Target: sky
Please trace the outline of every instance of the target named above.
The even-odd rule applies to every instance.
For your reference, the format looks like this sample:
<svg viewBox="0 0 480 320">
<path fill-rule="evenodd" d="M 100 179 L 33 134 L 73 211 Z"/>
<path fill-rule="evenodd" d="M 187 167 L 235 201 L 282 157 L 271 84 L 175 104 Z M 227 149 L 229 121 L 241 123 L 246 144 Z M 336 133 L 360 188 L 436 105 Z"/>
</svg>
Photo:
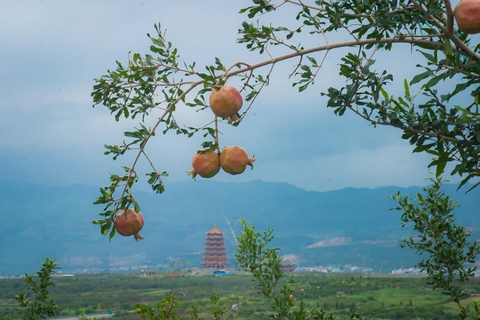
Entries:
<svg viewBox="0 0 480 320">
<path fill-rule="evenodd" d="M 237 0 L 226 6 L 224 0 L 178 0 L 174 1 L 152 0 L 5 0 L 0 11 L 0 157 L 0 180 L 27 183 L 40 183 L 65 186 L 80 183 L 99 187 L 108 184 L 109 173 L 121 173 L 121 166 L 131 164 L 132 156 L 128 155 L 115 161 L 104 155 L 104 144 L 120 144 L 124 138 L 123 133 L 139 125 L 138 120 L 116 122 L 104 106 L 92 107 L 91 93 L 94 80 L 115 67 L 115 61 L 127 62 L 129 52 L 148 53 L 150 41 L 145 34 L 155 33 L 154 24 L 159 22 L 167 32 L 167 38 L 179 51 L 180 59 L 189 63 L 196 61 L 198 67 L 213 64 L 216 56 L 227 66 L 239 60 L 254 64 L 267 58 L 236 43 L 237 30 L 248 17 L 237 12 L 250 1 Z M 280 62 L 273 72 L 271 81 L 256 101 L 240 126 L 234 128 L 222 125 L 221 145 L 240 145 L 256 158 L 254 170 L 246 170 L 242 175 L 232 176 L 220 171 L 212 180 L 242 182 L 259 179 L 270 182 L 286 182 L 306 190 L 325 191 L 351 187 L 410 186 L 427 184 L 429 156 L 425 154 L 412 154 L 412 146 L 401 139 L 401 131 L 384 127 L 375 128 L 350 113 L 338 118 L 326 105 L 326 99 L 319 94 L 330 86 L 343 86 L 342 79 L 338 74 L 338 61 L 344 51 L 330 52 L 314 86 L 304 93 L 298 93 L 288 77 L 297 61 Z M 168 183 L 191 179 L 185 172 L 191 169 L 191 158 L 202 142 L 201 136 L 188 139 L 183 136 L 157 134 L 148 144 L 147 151 L 158 170 L 170 172 L 164 181 L 168 189 Z M 379 63 L 388 66 L 398 82 L 414 74 L 417 56 L 406 47 L 379 57 Z M 185 125 L 212 116 L 180 109 Z M 144 160 L 139 167 L 139 175 L 151 170 Z M 289 22 L 296 12 L 289 16 L 279 15 L 275 18 Z M 149 190 L 144 181 L 139 188 Z M 146 125 L 151 125 L 156 119 L 148 119 Z M 324 43 L 324 39 L 314 39 L 318 43 Z M 459 181 L 452 176 L 451 182 Z"/>
</svg>

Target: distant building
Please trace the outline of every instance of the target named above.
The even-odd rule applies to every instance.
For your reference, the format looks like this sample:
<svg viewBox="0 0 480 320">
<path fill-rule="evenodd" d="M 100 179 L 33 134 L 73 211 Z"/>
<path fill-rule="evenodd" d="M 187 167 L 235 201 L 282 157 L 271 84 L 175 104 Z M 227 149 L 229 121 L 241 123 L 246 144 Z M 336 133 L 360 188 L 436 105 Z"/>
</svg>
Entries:
<svg viewBox="0 0 480 320">
<path fill-rule="evenodd" d="M 203 261 L 201 263 L 204 268 L 211 268 L 220 269 L 227 268 L 229 264 L 227 261 L 226 247 L 225 246 L 223 232 L 221 231 L 214 225 L 212 229 L 206 233 L 206 239 L 205 241 Z"/>
<path fill-rule="evenodd" d="M 141 275 L 145 277 L 151 277 L 155 275 L 156 271 L 152 269 L 145 269 L 140 271 Z"/>
<path fill-rule="evenodd" d="M 294 264 L 288 262 L 286 263 L 282 263 L 280 266 L 280 270 L 284 272 L 292 272 L 296 269 Z"/>
<path fill-rule="evenodd" d="M 182 277 L 182 274 L 176 273 L 171 273 L 170 276 L 171 277 L 175 278 L 178 277 Z"/>
</svg>

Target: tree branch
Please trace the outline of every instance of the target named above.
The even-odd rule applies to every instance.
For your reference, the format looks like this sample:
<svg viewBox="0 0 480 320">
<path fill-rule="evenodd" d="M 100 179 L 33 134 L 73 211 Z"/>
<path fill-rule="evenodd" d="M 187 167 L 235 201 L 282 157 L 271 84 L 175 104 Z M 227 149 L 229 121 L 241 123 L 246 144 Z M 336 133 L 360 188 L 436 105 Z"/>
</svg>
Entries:
<svg viewBox="0 0 480 320">
<path fill-rule="evenodd" d="M 351 106 L 348 106 L 349 109 L 362 118 L 367 121 L 374 125 L 380 125 L 389 126 L 401 129 L 412 133 L 416 133 L 425 136 L 434 137 L 438 138 L 442 140 L 469 145 L 475 145 L 475 142 L 470 140 L 460 139 L 436 133 L 416 129 L 409 127 L 402 127 L 392 122 L 374 120 L 360 112 Z"/>
<path fill-rule="evenodd" d="M 446 27 L 434 17 L 431 15 L 427 15 L 427 10 L 419 3 L 415 0 L 411 0 L 420 11 L 430 18 L 432 23 L 444 33 L 446 37 L 448 37 L 464 55 L 472 59 L 480 60 L 480 56 L 473 51 L 462 41 L 453 33 L 453 14 L 450 2 L 449 0 L 444 0 L 446 6 L 447 14 L 447 27 Z M 455 46 L 453 49 L 456 50 Z"/>
</svg>

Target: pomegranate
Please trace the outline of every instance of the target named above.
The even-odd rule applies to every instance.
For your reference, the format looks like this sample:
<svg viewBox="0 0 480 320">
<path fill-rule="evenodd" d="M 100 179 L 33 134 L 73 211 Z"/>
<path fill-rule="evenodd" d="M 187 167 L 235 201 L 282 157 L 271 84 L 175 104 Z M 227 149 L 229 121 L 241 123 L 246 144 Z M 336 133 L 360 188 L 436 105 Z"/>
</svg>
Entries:
<svg viewBox="0 0 480 320">
<path fill-rule="evenodd" d="M 241 109 L 243 102 L 242 96 L 240 94 L 237 89 L 231 86 L 223 86 L 213 91 L 210 96 L 210 107 L 212 111 L 215 115 L 219 117 L 226 118 L 235 117 L 237 112 Z"/>
<path fill-rule="evenodd" d="M 187 173 L 192 176 L 194 180 L 197 174 L 204 178 L 210 178 L 214 176 L 219 172 L 220 168 L 219 156 L 218 153 L 210 149 L 203 149 L 205 150 L 200 150 L 193 155 L 192 162 L 193 170 L 188 171 Z"/>
<path fill-rule="evenodd" d="M 141 212 L 137 212 L 132 208 L 128 208 L 126 212 L 122 210 L 116 215 L 114 223 L 116 231 L 123 236 L 134 236 L 136 241 L 143 239 L 139 232 L 143 228 L 144 224 L 144 218 Z"/>
<path fill-rule="evenodd" d="M 454 15 L 457 22 L 458 28 L 463 32 L 469 34 L 475 34 L 480 33 L 480 0 L 460 0 L 456 6 L 454 10 Z"/>
<path fill-rule="evenodd" d="M 253 170 L 253 162 L 255 161 L 254 157 L 248 159 L 248 154 L 242 147 L 236 146 L 226 146 L 222 151 L 220 155 L 220 165 L 224 171 L 233 175 L 239 174 L 245 171 L 248 164 Z"/>
</svg>

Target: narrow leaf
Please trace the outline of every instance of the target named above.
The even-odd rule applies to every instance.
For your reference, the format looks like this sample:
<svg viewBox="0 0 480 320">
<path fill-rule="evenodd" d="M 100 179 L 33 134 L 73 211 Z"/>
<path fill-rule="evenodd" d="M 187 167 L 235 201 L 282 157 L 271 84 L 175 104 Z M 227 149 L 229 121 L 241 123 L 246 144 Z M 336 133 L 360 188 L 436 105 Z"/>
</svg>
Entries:
<svg viewBox="0 0 480 320">
<path fill-rule="evenodd" d="M 407 79 L 404 79 L 404 84 L 405 94 L 407 95 L 405 95 L 407 99 L 410 99 L 410 94 L 409 85 Z"/>
</svg>

